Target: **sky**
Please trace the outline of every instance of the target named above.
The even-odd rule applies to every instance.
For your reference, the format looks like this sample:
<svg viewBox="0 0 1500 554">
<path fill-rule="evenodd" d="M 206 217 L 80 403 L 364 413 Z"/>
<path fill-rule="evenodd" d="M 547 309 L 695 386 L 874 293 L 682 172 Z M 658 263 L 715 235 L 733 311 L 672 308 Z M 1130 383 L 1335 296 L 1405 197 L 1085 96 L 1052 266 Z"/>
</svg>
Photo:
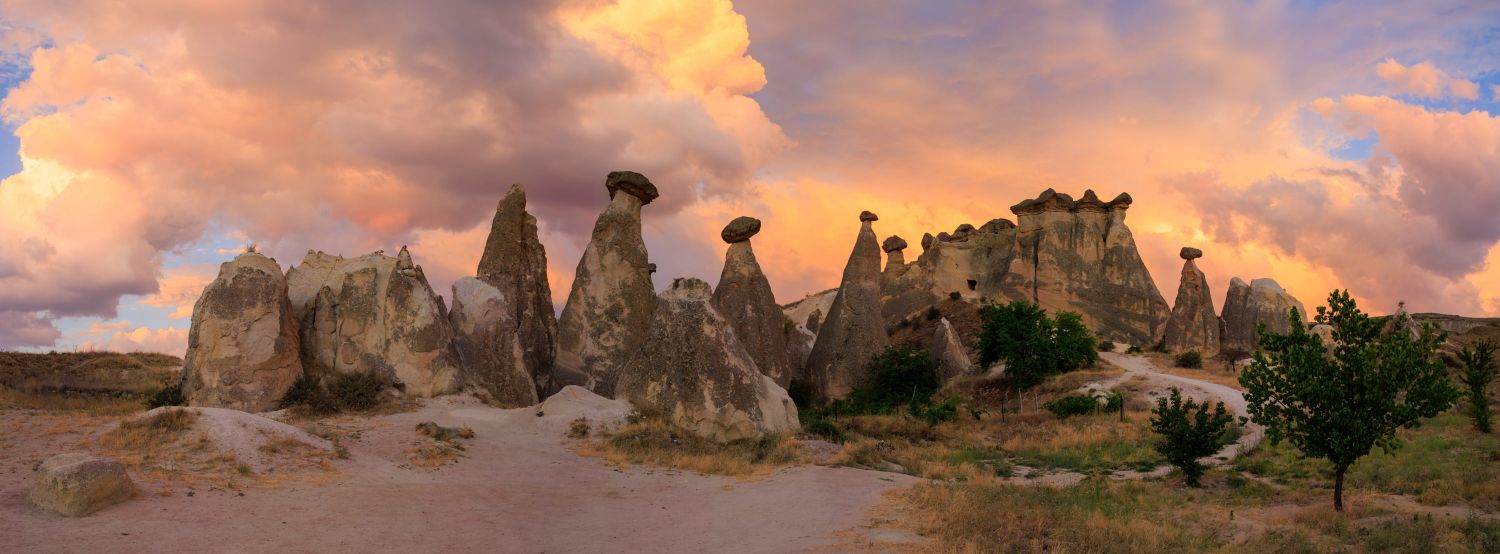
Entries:
<svg viewBox="0 0 1500 554">
<path fill-rule="evenodd" d="M 574 268 L 607 197 L 603 178 L 611 170 L 638 170 L 658 185 L 662 197 L 644 209 L 645 237 L 662 287 L 679 275 L 717 281 L 725 248 L 717 233 L 733 216 L 752 215 L 765 221 L 754 247 L 780 302 L 836 286 L 864 209 L 878 213 L 877 233 L 908 238 L 1011 215 L 1007 207 L 1045 190 L 1135 197 L 1127 219 L 1153 278 L 1169 302 L 1176 296 L 1180 246 L 1197 246 L 1218 306 L 1230 278 L 1273 277 L 1312 308 L 1336 288 L 1348 288 L 1367 310 L 1500 315 L 1500 10 L 1495 2 L 1200 2 L 653 0 L 382 1 L 0 0 L 0 348 L 184 351 L 193 303 L 224 262 L 251 243 L 288 268 L 313 249 L 350 256 L 407 245 L 439 293 L 475 270 L 495 204 L 512 183 L 524 183 L 541 228 L 555 300 L 565 302 Z"/>
</svg>

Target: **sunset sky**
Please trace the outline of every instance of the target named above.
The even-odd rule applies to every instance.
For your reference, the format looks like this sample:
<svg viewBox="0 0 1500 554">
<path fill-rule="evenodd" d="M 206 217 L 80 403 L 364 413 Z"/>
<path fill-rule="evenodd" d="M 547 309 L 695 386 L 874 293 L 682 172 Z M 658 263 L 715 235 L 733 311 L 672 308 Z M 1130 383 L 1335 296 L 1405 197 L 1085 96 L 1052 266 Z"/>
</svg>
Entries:
<svg viewBox="0 0 1500 554">
<path fill-rule="evenodd" d="M 312 248 L 351 256 L 408 245 L 440 294 L 475 268 L 496 202 L 512 182 L 525 183 L 540 222 L 560 306 L 595 217 L 607 204 L 603 176 L 616 168 L 640 171 L 657 183 L 662 197 L 643 210 L 659 288 L 678 275 L 717 281 L 725 247 L 717 233 L 735 215 L 753 215 L 766 222 L 754 248 L 782 303 L 836 285 L 864 209 L 878 213 L 877 233 L 908 238 L 1011 215 L 1007 207 L 1044 189 L 1135 197 L 1127 220 L 1164 297 L 1175 298 L 1181 245 L 1199 246 L 1218 307 L 1230 277 L 1274 277 L 1311 308 L 1334 287 L 1347 287 L 1371 312 L 1388 313 L 1403 299 L 1413 311 L 1500 315 L 1500 4 L 1493 2 L 1113 2 L 1013 2 L 664 0 L 455 2 L 221 0 L 0 0 L 0 348 L 184 350 L 192 303 L 223 262 L 252 242 L 288 268 Z"/>
</svg>

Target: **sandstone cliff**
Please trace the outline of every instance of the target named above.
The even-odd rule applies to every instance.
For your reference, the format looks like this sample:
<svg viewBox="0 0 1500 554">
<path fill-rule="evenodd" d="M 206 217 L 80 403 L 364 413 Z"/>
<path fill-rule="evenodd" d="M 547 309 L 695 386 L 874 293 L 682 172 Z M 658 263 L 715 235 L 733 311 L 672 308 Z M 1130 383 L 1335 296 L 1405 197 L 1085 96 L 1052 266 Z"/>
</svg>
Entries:
<svg viewBox="0 0 1500 554">
<path fill-rule="evenodd" d="M 189 405 L 228 408 L 252 412 L 274 410 L 284 394 L 302 374 L 303 369 L 298 353 L 300 343 L 284 276 L 274 260 L 253 252 L 240 255 L 221 265 L 217 278 L 207 286 L 194 307 L 183 371 L 183 392 Z"/>
<path fill-rule="evenodd" d="M 806 368 L 811 382 L 823 400 L 841 399 L 854 388 L 864 383 L 868 376 L 868 361 L 887 347 L 888 339 L 883 321 L 879 316 L 881 299 L 880 285 L 881 265 L 881 250 L 871 223 L 878 219 L 873 213 L 865 212 L 860 216 L 861 227 L 843 275 L 842 281 L 819 332 Z"/>
<path fill-rule="evenodd" d="M 1263 323 L 1269 331 L 1280 333 L 1290 332 L 1291 326 L 1288 317 L 1290 309 L 1296 308 L 1304 325 L 1307 319 L 1307 312 L 1303 304 L 1284 290 L 1277 282 L 1269 278 L 1254 279 L 1249 285 L 1236 276 L 1231 281 L 1227 292 L 1222 314 L 1223 326 L 1221 337 L 1221 350 L 1247 353 L 1252 352 L 1260 346 L 1256 327 Z"/>
<path fill-rule="evenodd" d="M 536 391 L 533 396 L 547 394 L 551 389 L 550 381 L 557 352 L 557 324 L 547 272 L 547 260 L 545 250 L 539 239 L 536 218 L 527 212 L 525 188 L 519 184 L 513 186 L 498 204 L 486 245 L 477 269 L 478 278 L 497 290 L 506 301 L 505 306 L 498 307 L 508 316 L 505 324 L 512 326 L 512 330 L 495 330 L 516 336 L 521 351 L 519 370 L 528 374 Z M 496 366 L 478 369 L 500 375 L 511 374 L 516 368 Z M 459 309 L 455 295 L 455 313 Z M 507 357 L 495 362 L 506 363 Z"/>
<path fill-rule="evenodd" d="M 792 368 L 788 357 L 786 319 L 776 302 L 770 284 L 755 256 L 750 239 L 759 232 L 761 224 L 756 218 L 740 217 L 732 221 L 720 235 L 729 245 L 719 283 L 713 293 L 714 306 L 732 325 L 739 339 L 761 372 L 772 378 L 779 386 L 786 388 L 792 377 Z"/>
<path fill-rule="evenodd" d="M 1174 351 L 1196 351 L 1206 355 L 1219 351 L 1221 322 L 1215 310 L 1206 277 L 1196 266 L 1194 260 L 1202 256 L 1202 252 L 1195 248 L 1184 247 L 1179 254 L 1185 260 L 1178 291 L 1171 315 L 1167 323 L 1164 338 L 1166 347 Z"/>
</svg>

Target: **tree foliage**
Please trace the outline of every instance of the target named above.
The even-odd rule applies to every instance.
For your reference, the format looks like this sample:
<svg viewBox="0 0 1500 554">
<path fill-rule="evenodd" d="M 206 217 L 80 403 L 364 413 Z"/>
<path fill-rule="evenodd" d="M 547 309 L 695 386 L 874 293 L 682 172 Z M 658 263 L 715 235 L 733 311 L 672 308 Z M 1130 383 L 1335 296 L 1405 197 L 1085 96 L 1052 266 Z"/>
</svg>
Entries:
<svg viewBox="0 0 1500 554">
<path fill-rule="evenodd" d="M 982 324 L 977 343 L 980 366 L 988 367 L 1002 360 L 1006 362 L 1006 373 L 1022 391 L 1040 384 L 1049 376 L 1074 370 L 1094 364 L 1098 361 L 1097 341 L 1076 312 L 1059 311 L 1055 317 L 1050 317 L 1036 304 L 1025 301 L 1014 301 L 1007 304 L 985 306 L 981 312 Z"/>
<path fill-rule="evenodd" d="M 1197 487 L 1205 468 L 1198 460 L 1217 453 L 1223 445 L 1222 439 L 1235 418 L 1227 412 L 1222 402 L 1217 403 L 1211 410 L 1208 402 L 1199 403 L 1183 397 L 1178 389 L 1172 388 L 1169 396 L 1158 399 L 1157 406 L 1152 410 L 1151 429 L 1163 437 L 1155 447 L 1168 461 L 1181 470 L 1190 486 Z"/>
<path fill-rule="evenodd" d="M 1486 389 L 1496 376 L 1496 365 L 1494 355 L 1500 345 L 1489 338 L 1463 348 L 1458 354 L 1458 358 L 1464 367 L 1460 379 L 1466 388 L 1464 395 L 1467 402 L 1467 414 L 1471 419 L 1476 430 L 1485 433 L 1492 432 L 1492 416 Z"/>
<path fill-rule="evenodd" d="M 1260 350 L 1240 377 L 1252 420 L 1266 427 L 1266 437 L 1273 443 L 1288 440 L 1306 456 L 1330 460 L 1335 470 L 1335 509 L 1342 511 L 1343 477 L 1350 466 L 1377 446 L 1389 452 L 1399 446 L 1396 430 L 1420 425 L 1422 419 L 1432 417 L 1451 407 L 1458 394 L 1436 352 L 1445 336 L 1429 323 L 1416 332 L 1409 330 L 1407 316 L 1400 312 L 1391 326 L 1360 311 L 1347 291 L 1334 290 L 1328 297 L 1328 306 L 1319 308 L 1315 322 L 1332 326 L 1334 345 L 1325 345 L 1319 337 L 1308 332 L 1295 308 L 1288 315 L 1292 330 L 1284 335 L 1260 329 Z"/>
</svg>

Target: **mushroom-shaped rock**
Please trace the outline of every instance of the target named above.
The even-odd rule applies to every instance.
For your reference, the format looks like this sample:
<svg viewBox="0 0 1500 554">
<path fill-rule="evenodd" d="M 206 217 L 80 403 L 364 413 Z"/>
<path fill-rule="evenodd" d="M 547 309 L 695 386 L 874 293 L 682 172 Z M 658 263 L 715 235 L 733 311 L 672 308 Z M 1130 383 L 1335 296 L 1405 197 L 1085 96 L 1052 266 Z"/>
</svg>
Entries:
<svg viewBox="0 0 1500 554">
<path fill-rule="evenodd" d="M 924 251 L 930 249 L 936 239 L 931 233 L 924 233 L 920 243 Z"/>
<path fill-rule="evenodd" d="M 732 244 L 747 241 L 760 232 L 762 224 L 760 220 L 749 216 L 742 216 L 734 219 L 722 230 L 721 237 L 724 242 Z"/>
<path fill-rule="evenodd" d="M 955 330 L 947 318 L 941 318 L 936 326 L 928 351 L 929 355 L 937 366 L 937 372 L 940 383 L 947 383 L 955 378 L 972 373 L 973 365 Z"/>
<path fill-rule="evenodd" d="M 808 362 L 807 371 L 819 395 L 825 400 L 841 398 L 868 379 L 868 361 L 889 344 L 881 314 L 881 250 L 870 220 L 864 220 L 844 272 L 840 286 L 820 330 Z"/>
<path fill-rule="evenodd" d="M 1175 303 L 1166 325 L 1164 337 L 1166 346 L 1175 351 L 1195 351 L 1206 354 L 1217 351 L 1220 346 L 1220 320 L 1214 308 L 1211 293 L 1205 276 L 1193 261 L 1197 256 L 1188 256 L 1190 250 L 1197 253 L 1197 249 L 1183 248 L 1185 261 Z"/>
<path fill-rule="evenodd" d="M 625 366 L 616 388 L 617 395 L 632 402 L 641 410 L 664 414 L 680 427 L 711 440 L 724 442 L 792 431 L 799 427 L 796 407 L 784 389 L 758 370 L 728 322 L 714 309 L 708 284 L 698 279 L 679 279 L 659 297 L 647 338 Z"/>
<path fill-rule="evenodd" d="M 986 233 L 998 233 L 1010 229 L 1016 228 L 1016 224 L 1008 219 L 998 218 L 989 221 L 979 228 L 979 232 Z"/>
<path fill-rule="evenodd" d="M 1236 277 L 1231 280 L 1222 312 L 1223 327 L 1221 341 L 1221 349 L 1252 352 L 1259 347 L 1257 326 L 1264 323 L 1269 331 L 1277 333 L 1288 333 L 1291 329 L 1289 314 L 1294 307 L 1305 325 L 1307 311 L 1303 304 L 1287 292 L 1273 279 L 1265 278 L 1255 279 L 1249 284 Z"/>
<path fill-rule="evenodd" d="M 792 377 L 792 366 L 787 356 L 786 335 L 787 319 L 776 302 L 769 282 L 757 260 L 750 240 L 731 242 L 728 249 L 720 280 L 712 295 L 715 308 L 731 325 L 745 349 L 761 372 L 770 377 L 780 386 L 787 387 Z"/>
<path fill-rule="evenodd" d="M 1182 247 L 1179 254 L 1180 257 L 1185 260 L 1194 260 L 1203 256 L 1202 250 L 1192 247 Z"/>
<path fill-rule="evenodd" d="M 909 245 L 902 237 L 893 235 L 882 242 L 882 250 L 887 253 L 899 251 L 906 249 Z"/>
<path fill-rule="evenodd" d="M 503 340 L 494 344 L 469 344 L 491 352 L 509 353 L 511 344 L 504 336 L 515 335 L 521 349 L 521 369 L 530 375 L 538 397 L 551 393 L 550 381 L 557 350 L 557 324 L 547 270 L 548 266 L 544 245 L 539 241 L 537 219 L 527 211 L 525 188 L 518 184 L 513 186 L 498 204 L 489 235 L 476 274 L 483 283 L 494 288 L 504 300 L 503 313 L 486 311 L 471 314 L 465 305 L 465 316 L 482 314 L 492 319 L 473 320 L 476 332 Z M 514 370 L 510 367 L 487 365 L 481 361 L 476 367 L 466 360 L 465 365 L 472 378 L 476 372 L 500 376 L 510 376 Z M 507 356 L 489 358 L 494 362 L 510 363 L 514 358 Z M 471 287 L 468 292 L 479 292 L 483 287 Z M 456 296 L 453 312 L 460 312 Z M 512 327 L 514 331 L 495 327 L 498 325 Z M 459 319 L 454 317 L 455 328 L 460 327 Z M 514 399 L 521 402 L 526 395 L 520 395 Z"/>
<path fill-rule="evenodd" d="M 641 345 L 650 324 L 657 297 L 650 277 L 653 271 L 641 232 L 641 198 L 634 194 L 613 195 L 610 205 L 597 219 L 590 242 L 578 264 L 572 288 L 558 322 L 558 352 L 552 379 L 554 389 L 569 385 L 580 385 L 606 397 L 614 397 L 614 387 L 621 367 Z M 620 171 L 609 176 L 612 192 L 616 187 L 650 182 L 636 174 L 623 177 Z M 651 198 L 656 190 L 650 186 Z"/>
<path fill-rule="evenodd" d="M 639 173 L 631 171 L 615 171 L 607 174 L 606 187 L 612 200 L 618 191 L 624 191 L 640 200 L 641 205 L 645 205 L 650 203 L 659 196 L 657 188 L 644 176 Z"/>
<path fill-rule="evenodd" d="M 862 211 L 859 217 L 861 222 L 871 222 L 876 221 L 880 218 L 874 213 L 869 211 Z"/>
<path fill-rule="evenodd" d="M 42 462 L 37 469 L 37 475 L 29 492 L 29 498 L 36 506 L 70 517 L 85 516 L 107 507 L 126 501 L 133 496 L 135 489 L 122 464 L 115 460 L 79 452 L 57 454 Z"/>
<path fill-rule="evenodd" d="M 206 287 L 194 308 L 183 372 L 183 392 L 190 405 L 232 408 L 251 412 L 273 410 L 303 372 L 299 349 L 300 340 L 286 280 L 278 264 L 272 259 L 251 251 L 221 265 L 217 278 Z"/>
</svg>

